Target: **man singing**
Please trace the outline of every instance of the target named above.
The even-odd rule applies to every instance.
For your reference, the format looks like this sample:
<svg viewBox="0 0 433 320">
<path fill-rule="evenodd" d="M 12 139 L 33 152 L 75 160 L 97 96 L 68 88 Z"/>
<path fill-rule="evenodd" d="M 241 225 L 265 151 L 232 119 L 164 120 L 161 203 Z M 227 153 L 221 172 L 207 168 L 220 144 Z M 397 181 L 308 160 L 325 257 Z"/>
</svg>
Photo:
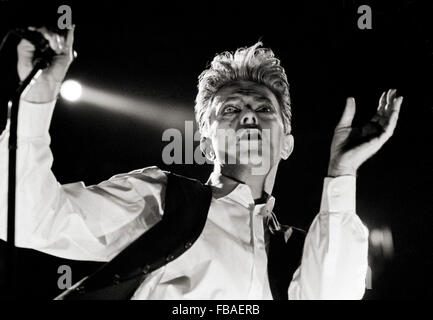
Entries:
<svg viewBox="0 0 433 320">
<path fill-rule="evenodd" d="M 208 69 L 200 75 L 195 110 L 201 137 L 200 145 L 204 154 L 215 166 L 206 186 L 212 192 L 201 213 L 206 218 L 196 237 L 178 248 L 161 264 L 140 266 L 144 272 L 126 299 L 274 299 L 362 299 L 364 292 L 367 269 L 368 231 L 355 212 L 355 189 L 357 169 L 369 158 L 374 155 L 391 136 L 395 128 L 402 100 L 393 89 L 381 95 L 376 115 L 362 128 L 351 127 L 355 112 L 355 100 L 349 97 L 333 137 L 327 176 L 324 180 L 320 210 L 302 241 L 298 257 L 296 252 L 284 249 L 295 241 L 297 229 L 280 225 L 272 212 L 275 199 L 271 196 L 279 162 L 288 158 L 293 150 L 294 139 L 291 133 L 291 106 L 286 73 L 273 52 L 259 44 L 216 55 Z M 194 226 L 194 220 L 187 220 L 188 209 L 201 201 L 201 197 L 196 197 L 177 205 L 176 198 L 181 193 L 168 194 L 171 173 L 152 167 L 117 175 L 97 185 L 85 186 L 82 182 L 60 185 L 51 171 L 53 158 L 50 148 L 49 126 L 60 86 L 73 59 L 73 28 L 64 39 L 44 28 L 39 28 L 57 55 L 20 102 L 18 132 L 16 223 L 16 242 L 18 246 L 35 249 L 52 255 L 69 259 L 107 262 L 118 259 L 115 269 L 127 268 L 135 259 L 121 257 L 138 239 L 162 229 L 158 227 L 170 210 L 180 222 L 173 231 Z M 6 239 L 7 146 L 9 125 L 0 136 L 0 238 Z M 18 74 L 23 80 L 30 71 L 35 50 L 32 44 L 23 39 L 18 46 Z M 107 298 L 130 279 L 113 270 L 116 279 L 112 286 L 100 285 L 98 297 Z M 277 234 L 281 236 L 281 250 L 275 257 L 272 253 L 272 240 Z M 165 251 L 164 238 L 169 240 L 172 234 L 164 234 L 160 241 L 152 246 Z M 133 255 L 138 261 L 149 252 L 137 249 Z M 293 258 L 296 264 L 292 271 L 282 262 Z M 182 182 L 180 190 L 186 190 L 185 198 L 194 191 Z M 76 291 L 86 291 L 86 281 Z"/>
</svg>

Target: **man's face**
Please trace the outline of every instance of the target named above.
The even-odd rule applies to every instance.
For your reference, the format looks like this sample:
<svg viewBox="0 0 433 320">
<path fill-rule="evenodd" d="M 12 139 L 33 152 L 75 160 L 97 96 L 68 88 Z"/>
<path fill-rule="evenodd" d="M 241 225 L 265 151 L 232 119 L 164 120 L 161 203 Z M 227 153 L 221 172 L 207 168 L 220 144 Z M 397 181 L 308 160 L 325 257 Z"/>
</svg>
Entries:
<svg viewBox="0 0 433 320">
<path fill-rule="evenodd" d="M 209 137 L 211 141 L 207 141 L 215 155 L 215 160 L 222 164 L 247 164 L 253 167 L 266 165 L 271 168 L 278 163 L 281 158 L 287 158 L 291 151 L 293 144 L 292 136 L 284 133 L 284 124 L 279 104 L 274 94 L 266 86 L 251 82 L 243 81 L 223 88 L 216 94 L 212 102 L 210 113 Z"/>
</svg>

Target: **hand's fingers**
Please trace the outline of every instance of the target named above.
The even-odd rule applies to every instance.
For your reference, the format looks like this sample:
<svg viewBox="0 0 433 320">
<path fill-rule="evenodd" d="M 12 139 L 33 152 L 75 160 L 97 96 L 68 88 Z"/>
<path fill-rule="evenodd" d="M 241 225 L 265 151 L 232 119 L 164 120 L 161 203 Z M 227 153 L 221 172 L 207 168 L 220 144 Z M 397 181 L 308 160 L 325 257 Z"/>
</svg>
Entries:
<svg viewBox="0 0 433 320">
<path fill-rule="evenodd" d="M 75 25 L 74 24 L 70 30 L 69 28 L 66 38 L 66 46 L 69 46 L 67 47 L 72 48 L 74 40 Z"/>
<path fill-rule="evenodd" d="M 70 57 L 71 61 L 77 57 L 77 55 L 76 51 L 73 50 L 74 34 L 75 30 L 75 26 L 74 24 L 70 30 L 69 28 L 66 38 L 66 48 Z"/>
<path fill-rule="evenodd" d="M 394 109 L 395 102 L 397 101 L 396 98 L 396 89 L 391 89 L 386 92 L 387 93 L 384 92 L 381 97 L 379 101 L 379 105 L 378 110 L 375 116 L 373 117 L 372 121 L 375 122 L 379 123 L 380 125 L 384 127 L 388 124 L 389 120 L 390 117 Z"/>
<path fill-rule="evenodd" d="M 63 50 L 65 45 L 65 41 L 63 37 L 60 37 L 60 35 L 56 34 L 55 37 L 57 45 L 60 51 L 62 51 Z"/>
<path fill-rule="evenodd" d="M 386 113 L 381 117 L 380 121 L 381 121 L 385 124 L 387 124 L 389 121 L 393 113 L 395 112 L 399 113 L 403 98 L 403 97 L 399 96 L 401 97 L 394 97 L 389 105 L 388 105 Z"/>
<path fill-rule="evenodd" d="M 386 104 L 386 91 L 384 91 L 381 96 L 379 100 L 378 109 L 377 107 L 377 112 L 379 115 L 383 115 Z"/>
<path fill-rule="evenodd" d="M 387 94 L 386 101 L 385 111 L 388 111 L 390 106 L 391 106 L 396 95 L 396 89 L 390 89 Z"/>
<path fill-rule="evenodd" d="M 352 123 L 355 113 L 356 109 L 355 100 L 353 97 L 347 98 L 346 105 L 342 116 L 337 126 L 337 128 L 348 127 L 350 127 Z"/>
<path fill-rule="evenodd" d="M 399 98 L 394 98 L 394 101 L 391 113 L 387 122 L 384 126 L 384 133 L 380 136 L 380 140 L 384 143 L 393 135 L 397 122 L 399 115 L 399 113 L 403 99 L 403 97 L 397 97 Z"/>
<path fill-rule="evenodd" d="M 393 95 L 395 94 L 396 90 L 394 89 L 389 89 L 386 96 L 386 103 L 389 104 L 391 103 Z"/>
<path fill-rule="evenodd" d="M 400 111 L 401 105 L 403 101 L 403 97 L 401 96 L 397 97 L 395 97 L 393 101 L 393 105 L 391 109 L 392 112 L 396 112 L 398 114 Z"/>
<path fill-rule="evenodd" d="M 18 64 L 18 68 L 20 68 L 20 66 L 31 67 L 32 65 L 32 59 L 34 54 L 35 48 L 35 47 L 32 43 L 25 39 L 22 39 L 19 43 L 17 47 Z"/>
<path fill-rule="evenodd" d="M 20 52 L 31 53 L 32 55 L 35 50 L 35 46 L 29 41 L 25 39 L 22 39 L 19 43 L 17 49 Z"/>
<path fill-rule="evenodd" d="M 56 54 L 60 54 L 65 53 L 66 43 L 65 38 L 49 30 L 45 27 L 35 29 L 34 27 L 33 29 L 29 28 L 31 30 L 37 31 L 41 33 L 49 42 L 50 46 L 52 49 Z"/>
<path fill-rule="evenodd" d="M 56 38 L 56 34 L 55 34 L 50 31 L 45 27 L 40 27 L 42 28 L 37 28 L 36 31 L 40 32 L 49 43 L 52 50 L 54 50 L 58 55 L 60 52 L 60 51 L 58 43 Z"/>
</svg>

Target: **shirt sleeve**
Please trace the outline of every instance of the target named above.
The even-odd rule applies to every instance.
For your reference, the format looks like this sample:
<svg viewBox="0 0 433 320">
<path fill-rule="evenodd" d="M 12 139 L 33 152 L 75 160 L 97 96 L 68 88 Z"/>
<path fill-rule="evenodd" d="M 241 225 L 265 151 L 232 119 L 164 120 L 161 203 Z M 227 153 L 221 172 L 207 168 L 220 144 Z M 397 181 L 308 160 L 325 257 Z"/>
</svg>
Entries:
<svg viewBox="0 0 433 320">
<path fill-rule="evenodd" d="M 294 275 L 288 291 L 289 299 L 361 299 L 365 291 L 365 284 L 368 266 L 368 230 L 363 224 L 355 212 L 356 200 L 356 178 L 351 176 L 342 176 L 334 178 L 325 178 L 320 211 L 314 220 L 306 236 L 301 264 Z"/>
<path fill-rule="evenodd" d="M 16 220 L 16 243 L 18 247 L 30 248 L 67 259 L 101 261 L 108 261 L 144 232 L 160 221 L 163 211 L 162 201 L 167 179 L 166 174 L 155 166 L 115 176 L 97 185 L 87 187 L 81 182 L 62 185 L 57 181 L 51 170 L 53 156 L 50 147 L 49 127 L 55 103 L 35 104 L 21 101 L 19 113 L 17 161 Z M 0 238 L 6 241 L 7 231 L 7 190 L 9 122 L 0 136 Z"/>
</svg>

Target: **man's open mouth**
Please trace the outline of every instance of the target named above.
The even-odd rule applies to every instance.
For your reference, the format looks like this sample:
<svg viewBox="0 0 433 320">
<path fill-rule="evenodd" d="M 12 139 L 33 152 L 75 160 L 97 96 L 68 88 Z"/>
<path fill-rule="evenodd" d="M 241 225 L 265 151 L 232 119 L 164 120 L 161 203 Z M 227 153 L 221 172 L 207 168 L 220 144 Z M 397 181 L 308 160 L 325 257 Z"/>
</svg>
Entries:
<svg viewBox="0 0 433 320">
<path fill-rule="evenodd" d="M 261 141 L 262 139 L 262 134 L 260 129 L 254 128 L 241 128 L 243 129 L 239 129 L 236 134 L 237 138 L 238 141 L 243 140 L 249 140 L 247 141 L 256 140 Z"/>
</svg>

